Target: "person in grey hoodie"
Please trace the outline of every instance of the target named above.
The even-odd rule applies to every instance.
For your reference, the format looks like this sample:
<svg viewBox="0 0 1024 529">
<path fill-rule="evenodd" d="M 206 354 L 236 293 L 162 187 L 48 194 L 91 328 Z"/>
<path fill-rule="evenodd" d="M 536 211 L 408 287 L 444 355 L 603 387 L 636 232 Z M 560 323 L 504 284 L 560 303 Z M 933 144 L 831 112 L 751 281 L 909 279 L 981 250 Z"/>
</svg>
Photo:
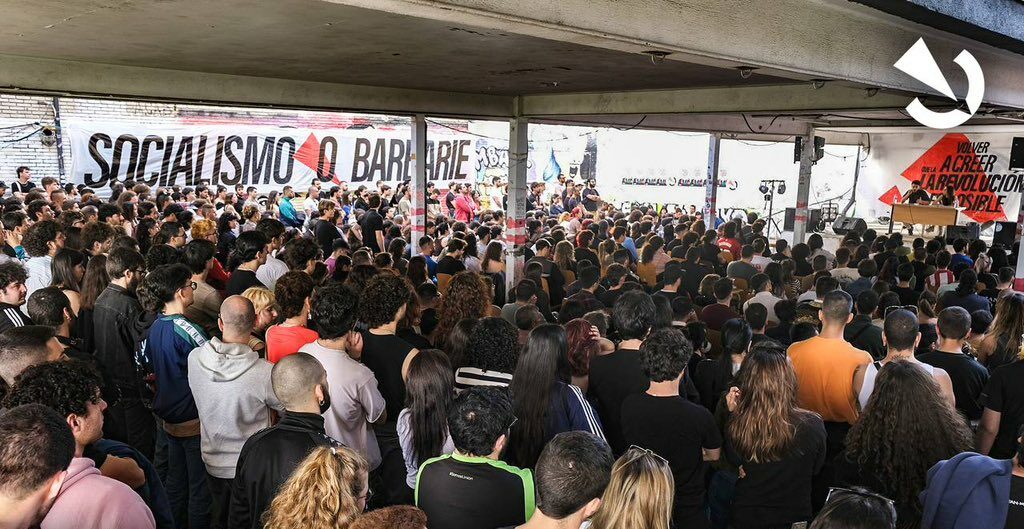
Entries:
<svg viewBox="0 0 1024 529">
<path fill-rule="evenodd" d="M 222 339 L 214 338 L 191 352 L 188 358 L 188 380 L 199 414 L 201 429 L 201 449 L 213 502 L 213 528 L 226 527 L 231 487 L 239 454 L 245 441 L 253 434 L 271 425 L 271 409 L 282 411 L 283 407 L 273 391 L 271 380 L 272 364 L 260 358 L 247 344 L 256 319 L 254 307 L 248 299 L 237 295 L 226 298 L 221 306 L 218 326 L 223 335 Z"/>
</svg>

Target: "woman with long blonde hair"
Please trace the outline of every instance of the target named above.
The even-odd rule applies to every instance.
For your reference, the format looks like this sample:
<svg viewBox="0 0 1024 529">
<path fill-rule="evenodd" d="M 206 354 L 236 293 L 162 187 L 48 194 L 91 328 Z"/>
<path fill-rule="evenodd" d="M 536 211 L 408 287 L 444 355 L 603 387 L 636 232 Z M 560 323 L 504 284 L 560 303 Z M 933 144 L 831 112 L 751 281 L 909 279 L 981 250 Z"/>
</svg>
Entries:
<svg viewBox="0 0 1024 529">
<path fill-rule="evenodd" d="M 346 529 L 358 515 L 365 511 L 370 492 L 368 484 L 368 463 L 359 453 L 345 447 L 317 447 L 299 465 L 281 488 L 264 515 L 264 529 L 290 529 L 300 527 L 304 529 Z"/>
<path fill-rule="evenodd" d="M 607 239 L 598 244 L 598 252 L 597 252 L 600 263 L 602 274 L 603 275 L 609 265 L 613 264 L 613 255 L 616 248 L 615 241 L 611 239 Z"/>
<path fill-rule="evenodd" d="M 1022 347 L 1021 337 L 1024 332 L 1024 294 L 1014 293 L 998 300 L 993 320 L 986 337 L 979 345 L 978 354 L 978 360 L 989 369 L 990 374 L 997 367 L 1014 362 L 1019 358 Z"/>
<path fill-rule="evenodd" d="M 742 470 L 735 489 L 730 524 L 739 527 L 786 527 L 799 522 L 809 522 L 812 517 L 812 477 L 820 471 L 825 459 L 826 435 L 822 418 L 816 414 L 796 406 L 796 375 L 783 347 L 777 344 L 763 344 L 756 347 L 747 355 L 727 397 L 727 405 L 731 415 L 726 427 L 726 452 L 728 459 Z"/>
<path fill-rule="evenodd" d="M 629 448 L 613 465 L 610 481 L 601 499 L 601 507 L 592 519 L 591 529 L 669 529 L 672 512 L 675 486 L 671 468 L 666 460 L 651 451 L 634 446 Z"/>
<path fill-rule="evenodd" d="M 574 255 L 574 248 L 571 242 L 566 240 L 562 240 L 555 244 L 552 261 L 557 265 L 564 275 L 566 271 L 572 272 L 575 276 L 577 270 Z"/>
</svg>

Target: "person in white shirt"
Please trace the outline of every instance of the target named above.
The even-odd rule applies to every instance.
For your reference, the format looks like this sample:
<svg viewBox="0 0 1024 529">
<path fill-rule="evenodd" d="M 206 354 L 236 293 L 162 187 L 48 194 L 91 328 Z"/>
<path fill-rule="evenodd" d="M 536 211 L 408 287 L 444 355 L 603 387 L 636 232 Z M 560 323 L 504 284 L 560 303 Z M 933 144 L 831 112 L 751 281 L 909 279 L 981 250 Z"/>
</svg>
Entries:
<svg viewBox="0 0 1024 529">
<path fill-rule="evenodd" d="M 327 374 L 329 407 L 323 411 L 326 434 L 364 456 L 372 470 L 380 466 L 382 459 L 376 436 L 371 425 L 385 422 L 387 418 L 384 400 L 373 372 L 359 361 L 362 351 L 362 336 L 352 330 L 356 319 L 358 296 L 349 288 L 341 284 L 334 283 L 317 289 L 311 300 L 310 318 L 318 323 L 319 339 L 301 347 L 298 352 L 310 354 L 322 364 Z"/>
<path fill-rule="evenodd" d="M 25 264 L 28 275 L 25 285 L 27 290 L 26 299 L 36 290 L 50 286 L 52 279 L 52 261 L 57 252 L 64 247 L 65 235 L 59 224 L 52 220 L 42 220 L 32 225 L 26 230 L 21 244 L 29 257 Z"/>
<path fill-rule="evenodd" d="M 752 245 L 754 249 L 754 254 L 750 261 L 758 272 L 763 272 L 766 266 L 773 261 L 769 257 L 765 257 L 763 254 L 766 248 L 766 240 L 762 238 L 759 238 L 753 241 Z"/>
<path fill-rule="evenodd" d="M 768 318 L 768 322 L 776 324 L 781 323 L 775 312 L 775 304 L 782 300 L 772 294 L 773 286 L 770 279 L 766 274 L 758 273 L 751 278 L 750 285 L 752 289 L 756 294 L 749 299 L 743 306 L 744 311 L 752 304 L 757 303 L 763 305 L 767 310 Z"/>
<path fill-rule="evenodd" d="M 256 223 L 256 231 L 261 232 L 269 242 L 269 250 L 264 264 L 260 265 L 256 272 L 256 278 L 270 290 L 273 291 L 277 280 L 283 275 L 289 271 L 289 267 L 277 256 L 281 249 L 285 227 L 281 221 L 271 218 L 265 218 Z"/>
<path fill-rule="evenodd" d="M 860 276 L 857 268 L 851 268 L 849 264 L 851 257 L 850 249 L 846 247 L 839 247 L 836 253 L 836 267 L 830 271 L 830 274 L 839 281 L 841 286 L 845 286 L 850 283 L 860 278 Z"/>
</svg>

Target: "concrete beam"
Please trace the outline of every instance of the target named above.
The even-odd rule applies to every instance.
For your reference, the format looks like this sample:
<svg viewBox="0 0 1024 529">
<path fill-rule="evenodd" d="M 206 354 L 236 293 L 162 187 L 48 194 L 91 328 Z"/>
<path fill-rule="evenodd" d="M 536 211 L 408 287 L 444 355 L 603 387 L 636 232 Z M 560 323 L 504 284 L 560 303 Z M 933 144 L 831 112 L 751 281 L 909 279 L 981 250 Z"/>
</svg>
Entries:
<svg viewBox="0 0 1024 529">
<path fill-rule="evenodd" d="M 976 56 L 986 75 L 985 103 L 1024 109 L 1024 57 L 1000 49 L 841 0 L 774 0 L 770 2 L 745 2 L 740 9 L 734 0 L 704 0 L 696 3 L 671 0 L 519 0 L 323 0 L 399 14 L 444 21 L 454 25 L 473 26 L 634 53 L 657 50 L 671 53 L 668 59 L 725 67 L 750 66 L 761 68 L 760 72 L 798 79 L 822 78 L 848 81 L 869 86 L 921 93 L 936 93 L 891 65 L 920 37 L 924 37 L 941 67 L 948 69 L 953 90 L 962 96 L 966 91 L 966 79 L 952 60 L 964 48 Z"/>
<path fill-rule="evenodd" d="M 0 91 L 99 96 L 227 104 L 241 104 L 299 108 L 362 111 L 402 114 L 424 113 L 437 116 L 491 117 L 509 117 L 512 111 L 512 98 L 503 96 L 389 88 L 158 69 L 0 55 Z"/>
<path fill-rule="evenodd" d="M 809 84 L 643 91 L 604 93 L 583 93 L 530 95 L 522 97 L 524 115 L 534 118 L 553 116 L 625 114 L 720 113 L 726 112 L 759 113 L 814 112 L 820 113 L 862 110 L 895 109 L 904 107 L 914 98 L 903 94 L 879 92 L 870 97 L 867 90 L 828 83 L 820 89 L 814 89 Z"/>
</svg>

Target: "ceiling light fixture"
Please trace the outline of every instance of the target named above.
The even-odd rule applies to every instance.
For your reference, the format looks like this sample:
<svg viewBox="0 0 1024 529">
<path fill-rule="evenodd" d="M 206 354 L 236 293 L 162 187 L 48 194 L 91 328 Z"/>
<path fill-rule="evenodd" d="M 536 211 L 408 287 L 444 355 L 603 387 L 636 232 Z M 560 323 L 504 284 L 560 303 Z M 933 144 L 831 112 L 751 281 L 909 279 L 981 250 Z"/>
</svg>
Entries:
<svg viewBox="0 0 1024 529">
<path fill-rule="evenodd" d="M 811 83 L 811 87 L 816 90 L 824 87 L 826 83 L 826 80 L 822 79 L 813 79 L 809 82 Z"/>
<path fill-rule="evenodd" d="M 750 78 L 755 70 L 758 68 L 747 66 L 741 66 L 736 68 L 739 72 L 741 78 L 746 79 Z"/>
</svg>

